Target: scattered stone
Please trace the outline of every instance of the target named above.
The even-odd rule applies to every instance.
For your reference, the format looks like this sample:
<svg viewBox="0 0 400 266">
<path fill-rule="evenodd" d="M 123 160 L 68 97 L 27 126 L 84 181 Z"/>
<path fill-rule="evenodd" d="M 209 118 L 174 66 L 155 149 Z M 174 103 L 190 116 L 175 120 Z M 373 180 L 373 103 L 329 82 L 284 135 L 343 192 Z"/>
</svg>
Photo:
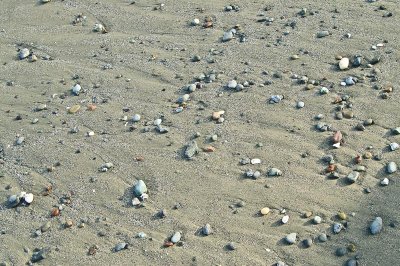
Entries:
<svg viewBox="0 0 400 266">
<path fill-rule="evenodd" d="M 305 103 L 301 101 L 297 102 L 297 106 L 296 104 L 297 108 L 299 108 L 300 109 L 304 107 L 305 105 Z"/>
<path fill-rule="evenodd" d="M 346 212 L 345 214 L 343 211 L 340 211 L 337 215 L 339 219 L 344 220 L 348 219 L 347 218 Z"/>
<path fill-rule="evenodd" d="M 275 104 L 280 102 L 284 97 L 281 95 L 274 95 L 270 97 L 269 102 L 271 104 Z"/>
<path fill-rule="evenodd" d="M 340 223 L 334 223 L 333 228 L 333 232 L 336 234 L 340 233 L 340 231 L 344 228 L 342 224 Z"/>
<path fill-rule="evenodd" d="M 174 233 L 170 240 L 171 242 L 175 244 L 179 242 L 181 239 L 181 233 L 178 231 Z"/>
<path fill-rule="evenodd" d="M 346 266 L 357 266 L 358 264 L 357 260 L 355 259 L 350 259 L 346 262 Z"/>
<path fill-rule="evenodd" d="M 261 163 L 261 159 L 257 158 L 253 158 L 255 159 L 251 159 L 250 163 L 254 165 L 256 164 L 260 164 Z"/>
<path fill-rule="evenodd" d="M 308 248 L 312 246 L 313 242 L 314 241 L 310 238 L 303 240 L 303 244 L 305 248 Z"/>
<path fill-rule="evenodd" d="M 132 118 L 132 122 L 139 122 L 141 118 L 142 117 L 138 114 L 134 114 Z"/>
<path fill-rule="evenodd" d="M 19 136 L 16 141 L 16 145 L 21 145 L 24 141 L 24 137 L 23 136 Z"/>
<path fill-rule="evenodd" d="M 336 255 L 340 257 L 345 256 L 348 252 L 348 251 L 345 247 L 341 247 L 336 250 Z"/>
<path fill-rule="evenodd" d="M 224 32 L 222 39 L 223 42 L 227 42 L 233 39 L 234 35 L 233 31 L 231 30 L 227 32 Z"/>
<path fill-rule="evenodd" d="M 227 87 L 231 89 L 235 89 L 236 88 L 238 84 L 236 80 L 230 80 L 227 85 Z"/>
<path fill-rule="evenodd" d="M 80 84 L 75 84 L 71 89 L 72 93 L 77 96 L 79 95 L 82 88 L 81 88 Z"/>
<path fill-rule="evenodd" d="M 201 231 L 203 235 L 207 236 L 211 234 L 212 234 L 212 229 L 210 225 L 211 224 L 206 224 L 202 229 Z"/>
<path fill-rule="evenodd" d="M 271 210 L 267 207 L 265 207 L 260 210 L 261 215 L 267 215 L 270 211 Z"/>
<path fill-rule="evenodd" d="M 74 105 L 68 109 L 68 113 L 73 114 L 79 111 L 81 107 L 80 105 Z"/>
<path fill-rule="evenodd" d="M 48 249 L 42 249 L 38 250 L 34 252 L 33 253 L 31 258 L 31 262 L 34 263 L 35 263 L 47 258 L 47 256 L 50 250 Z"/>
<path fill-rule="evenodd" d="M 18 58 L 21 60 L 22 60 L 28 57 L 30 53 L 29 49 L 25 48 L 24 48 L 20 49 L 20 50 L 18 54 Z"/>
<path fill-rule="evenodd" d="M 390 162 L 388 163 L 386 168 L 388 173 L 391 174 L 397 171 L 397 166 L 395 162 Z"/>
<path fill-rule="evenodd" d="M 392 129 L 392 134 L 396 135 L 400 135 L 400 127 L 397 127 Z"/>
<path fill-rule="evenodd" d="M 198 147 L 197 142 L 193 140 L 191 141 L 189 141 L 185 149 L 184 154 L 187 159 L 191 159 L 201 150 Z"/>
<path fill-rule="evenodd" d="M 280 176 L 282 175 L 282 171 L 276 168 L 271 168 L 268 172 L 268 176 Z"/>
<path fill-rule="evenodd" d="M 390 149 L 391 151 L 395 151 L 395 150 L 399 149 L 400 145 L 399 144 L 394 142 L 395 143 L 390 143 Z"/>
<path fill-rule="evenodd" d="M 343 57 L 339 62 L 339 68 L 340 70 L 344 70 L 348 69 L 350 61 L 349 62 L 349 58 Z"/>
<path fill-rule="evenodd" d="M 320 216 L 316 216 L 313 218 L 313 222 L 316 224 L 320 224 L 322 222 L 322 218 Z"/>
<path fill-rule="evenodd" d="M 142 195 L 143 193 L 147 193 L 147 187 L 143 180 L 138 180 L 134 186 L 133 191 L 134 195 L 137 197 L 143 196 Z"/>
<path fill-rule="evenodd" d="M 370 230 L 373 235 L 375 235 L 381 232 L 383 225 L 382 218 L 380 217 L 376 217 L 373 221 L 370 226 Z"/>
<path fill-rule="evenodd" d="M 312 216 L 313 213 L 310 211 L 306 211 L 303 213 L 303 217 L 306 218 L 308 218 Z"/>
<path fill-rule="evenodd" d="M 128 248 L 128 243 L 122 242 L 120 243 L 118 243 L 114 248 L 114 252 L 118 252 L 120 251 Z"/>
<path fill-rule="evenodd" d="M 295 243 L 296 242 L 297 234 L 298 233 L 292 233 L 288 234 L 285 238 L 285 240 L 289 245 L 290 243 L 290 245 Z"/>
<path fill-rule="evenodd" d="M 355 183 L 357 180 L 360 174 L 359 172 L 355 171 L 351 172 L 349 175 L 348 173 L 347 180 L 350 183 Z"/>
<path fill-rule="evenodd" d="M 237 248 L 235 243 L 233 242 L 231 242 L 227 244 L 226 248 L 231 251 L 238 249 Z"/>
<path fill-rule="evenodd" d="M 322 38 L 330 35 L 329 31 L 321 31 L 317 32 L 317 38 Z"/>
<path fill-rule="evenodd" d="M 321 242 L 326 242 L 328 239 L 327 235 L 324 233 L 323 233 L 318 236 L 318 240 Z"/>
<path fill-rule="evenodd" d="M 374 124 L 374 123 L 373 119 L 366 119 L 366 121 L 365 119 L 363 123 L 364 125 L 365 126 L 369 126 Z"/>
<path fill-rule="evenodd" d="M 380 184 L 383 186 L 387 186 L 389 183 L 389 179 L 387 178 L 383 178 L 385 179 L 381 180 Z"/>
</svg>

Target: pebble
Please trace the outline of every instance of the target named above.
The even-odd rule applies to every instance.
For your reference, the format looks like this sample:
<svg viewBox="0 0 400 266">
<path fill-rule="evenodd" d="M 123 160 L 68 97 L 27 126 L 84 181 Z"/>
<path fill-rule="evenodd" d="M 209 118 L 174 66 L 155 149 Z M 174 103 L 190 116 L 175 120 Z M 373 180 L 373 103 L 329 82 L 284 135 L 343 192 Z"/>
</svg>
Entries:
<svg viewBox="0 0 400 266">
<path fill-rule="evenodd" d="M 191 22 L 192 27 L 193 26 L 196 26 L 200 24 L 200 20 L 198 18 L 194 18 Z"/>
<path fill-rule="evenodd" d="M 134 186 L 133 191 L 134 195 L 138 197 L 140 197 L 143 193 L 147 193 L 147 187 L 143 180 L 138 180 Z"/>
<path fill-rule="evenodd" d="M 49 231 L 52 225 L 51 221 L 47 221 L 47 222 L 43 224 L 40 228 L 41 232 L 45 232 Z"/>
<path fill-rule="evenodd" d="M 24 197 L 24 201 L 29 204 L 33 202 L 34 197 L 32 193 L 27 193 Z"/>
<path fill-rule="evenodd" d="M 374 123 L 373 119 L 366 119 L 366 121 L 365 119 L 363 123 L 364 125 L 365 126 L 369 126 L 373 124 L 374 124 Z"/>
<path fill-rule="evenodd" d="M 231 243 L 228 243 L 226 247 L 227 247 L 227 249 L 232 251 L 237 249 L 236 244 L 233 242 L 229 242 Z"/>
<path fill-rule="evenodd" d="M 390 143 L 390 146 L 389 144 L 391 151 L 395 151 L 395 150 L 399 149 L 400 145 L 399 147 L 399 144 L 394 142 L 395 143 Z"/>
<path fill-rule="evenodd" d="M 22 136 L 18 137 L 16 141 L 16 145 L 20 145 L 24 142 L 24 138 L 25 137 Z"/>
<path fill-rule="evenodd" d="M 320 224 L 322 222 L 322 218 L 320 216 L 316 216 L 313 218 L 313 222 L 316 224 Z"/>
<path fill-rule="evenodd" d="M 142 117 L 138 114 L 134 114 L 132 118 L 132 121 L 135 122 L 139 122 L 141 118 Z"/>
<path fill-rule="evenodd" d="M 326 94 L 330 93 L 329 92 L 329 89 L 325 87 L 321 87 L 319 92 L 320 92 L 321 95 Z"/>
<path fill-rule="evenodd" d="M 282 224 L 287 224 L 289 220 L 289 216 L 288 215 L 284 215 L 286 216 L 283 216 L 281 220 Z"/>
<path fill-rule="evenodd" d="M 346 213 L 345 213 L 341 211 L 336 215 L 340 218 L 338 219 L 345 220 L 347 219 L 347 217 Z"/>
<path fill-rule="evenodd" d="M 225 42 L 229 41 L 233 39 L 233 32 L 231 31 L 227 31 L 229 32 L 224 32 L 222 39 L 223 42 Z"/>
<path fill-rule="evenodd" d="M 303 240 L 303 243 L 304 247 L 308 248 L 312 246 L 313 242 L 314 241 L 310 238 Z"/>
<path fill-rule="evenodd" d="M 301 109 L 302 108 L 305 106 L 305 103 L 301 101 L 297 102 L 297 108 Z"/>
<path fill-rule="evenodd" d="M 333 232 L 336 234 L 340 233 L 340 231 L 344 228 L 342 224 L 340 223 L 334 223 L 333 228 Z"/>
<path fill-rule="evenodd" d="M 282 175 L 282 171 L 276 168 L 271 168 L 268 172 L 268 176 L 280 176 Z"/>
<path fill-rule="evenodd" d="M 34 263 L 38 262 L 46 258 L 49 251 L 48 249 L 41 249 L 41 250 L 33 252 L 32 256 L 31 257 L 31 262 Z"/>
<path fill-rule="evenodd" d="M 178 231 L 174 233 L 170 240 L 171 242 L 175 244 L 179 242 L 181 239 L 181 233 Z"/>
<path fill-rule="evenodd" d="M 136 238 L 140 238 L 143 239 L 147 237 L 147 234 L 143 232 L 139 232 L 136 236 L 138 237 Z"/>
<path fill-rule="evenodd" d="M 18 56 L 20 60 L 22 60 L 28 57 L 30 53 L 29 49 L 25 48 L 23 48 L 19 51 Z"/>
<path fill-rule="evenodd" d="M 74 105 L 68 109 L 68 113 L 73 114 L 79 111 L 81 107 L 80 105 Z"/>
<path fill-rule="evenodd" d="M 347 248 L 343 247 L 341 247 L 336 250 L 336 255 L 340 257 L 341 257 L 347 254 L 348 252 Z"/>
<path fill-rule="evenodd" d="M 153 123 L 154 126 L 158 126 L 161 125 L 162 121 L 162 119 L 155 119 Z"/>
<path fill-rule="evenodd" d="M 251 159 L 250 163 L 254 165 L 255 164 L 260 164 L 261 163 L 261 159 L 257 158 L 253 158 L 255 159 Z"/>
<path fill-rule="evenodd" d="M 348 69 L 350 61 L 349 62 L 349 58 L 343 57 L 339 62 L 339 69 L 342 70 Z"/>
<path fill-rule="evenodd" d="M 285 238 L 285 240 L 289 245 L 290 243 L 290 245 L 295 243 L 296 242 L 297 234 L 298 233 L 292 233 L 288 234 Z"/>
<path fill-rule="evenodd" d="M 216 111 L 212 113 L 212 116 L 213 120 L 217 120 L 221 118 L 221 116 L 225 114 L 225 111 L 223 110 L 219 111 Z"/>
<path fill-rule="evenodd" d="M 303 217 L 306 218 L 312 217 L 311 216 L 313 213 L 310 211 L 306 211 L 303 213 Z"/>
<path fill-rule="evenodd" d="M 343 117 L 348 118 L 346 119 L 350 119 L 354 117 L 354 113 L 353 112 L 349 110 L 346 110 L 341 113 L 343 113 Z"/>
<path fill-rule="evenodd" d="M 392 129 L 392 134 L 396 135 L 400 135 L 400 127 L 397 127 Z"/>
<path fill-rule="evenodd" d="M 261 215 L 267 215 L 270 211 L 271 210 L 267 207 L 265 207 L 260 210 Z"/>
<path fill-rule="evenodd" d="M 81 88 L 80 84 L 78 84 L 74 85 L 71 89 L 73 94 L 77 96 L 79 95 L 82 88 Z"/>
<path fill-rule="evenodd" d="M 237 86 L 237 81 L 235 80 L 230 80 L 227 85 L 227 87 L 231 89 L 235 89 Z"/>
<path fill-rule="evenodd" d="M 329 36 L 330 32 L 329 34 L 329 31 L 320 31 L 318 32 L 317 33 L 317 38 L 322 38 L 328 36 Z"/>
<path fill-rule="evenodd" d="M 375 235 L 381 232 L 383 225 L 382 218 L 380 217 L 376 217 L 370 225 L 370 230 L 373 235 Z"/>
<path fill-rule="evenodd" d="M 269 102 L 271 104 L 275 104 L 280 102 L 284 97 L 281 95 L 274 95 L 270 97 Z"/>
<path fill-rule="evenodd" d="M 346 266 L 357 266 L 358 264 L 357 260 L 353 259 L 350 259 L 346 262 Z"/>
<path fill-rule="evenodd" d="M 199 149 L 196 141 L 192 140 L 193 141 L 189 141 L 185 149 L 184 154 L 187 159 L 192 159 L 199 151 Z"/>
<path fill-rule="evenodd" d="M 357 180 L 360 174 L 359 172 L 355 171 L 351 172 L 349 175 L 348 173 L 347 179 L 349 183 L 355 183 Z"/>
<path fill-rule="evenodd" d="M 388 163 L 386 168 L 388 173 L 391 174 L 397 171 L 397 166 L 395 162 L 390 162 Z"/>
<path fill-rule="evenodd" d="M 328 239 L 327 235 L 324 233 L 323 233 L 318 236 L 318 240 L 321 242 L 326 242 Z"/>
<path fill-rule="evenodd" d="M 118 243 L 114 248 L 114 252 L 118 252 L 120 251 L 128 248 L 128 244 L 124 242 L 120 242 L 122 243 Z"/>
<path fill-rule="evenodd" d="M 360 56 L 355 56 L 353 62 L 352 66 L 354 67 L 358 67 L 361 66 L 362 62 L 362 57 Z"/>
<path fill-rule="evenodd" d="M 206 236 L 210 235 L 211 233 L 212 235 L 212 229 L 210 225 L 211 224 L 206 224 L 202 229 L 202 234 Z"/>
<path fill-rule="evenodd" d="M 381 180 L 380 184 L 383 186 L 387 186 L 389 183 L 389 179 L 387 178 L 383 178 L 385 179 Z"/>
<path fill-rule="evenodd" d="M 47 105 L 45 104 L 40 104 L 36 107 L 36 111 L 42 111 L 47 109 Z"/>
</svg>

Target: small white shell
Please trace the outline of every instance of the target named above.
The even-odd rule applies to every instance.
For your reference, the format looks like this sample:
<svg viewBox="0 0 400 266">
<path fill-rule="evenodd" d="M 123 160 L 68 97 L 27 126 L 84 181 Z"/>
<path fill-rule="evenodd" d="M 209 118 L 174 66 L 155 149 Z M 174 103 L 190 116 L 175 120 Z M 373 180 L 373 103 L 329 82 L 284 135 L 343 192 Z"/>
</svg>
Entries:
<svg viewBox="0 0 400 266">
<path fill-rule="evenodd" d="M 29 204 L 32 203 L 34 197 L 32 193 L 27 193 L 24 198 L 25 202 Z"/>
<path fill-rule="evenodd" d="M 282 217 L 281 222 L 284 224 L 288 223 L 289 219 L 289 217 L 290 216 L 286 215 Z"/>
</svg>

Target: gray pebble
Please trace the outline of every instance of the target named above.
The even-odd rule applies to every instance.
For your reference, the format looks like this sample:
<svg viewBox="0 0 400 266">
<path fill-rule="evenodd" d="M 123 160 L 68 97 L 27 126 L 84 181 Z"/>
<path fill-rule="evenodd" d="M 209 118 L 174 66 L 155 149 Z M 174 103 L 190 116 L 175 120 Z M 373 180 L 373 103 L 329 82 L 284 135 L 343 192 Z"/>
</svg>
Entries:
<svg viewBox="0 0 400 266">
<path fill-rule="evenodd" d="M 357 266 L 358 264 L 357 260 L 353 259 L 350 259 L 346 262 L 346 266 Z"/>
<path fill-rule="evenodd" d="M 22 136 L 18 137 L 16 141 L 16 145 L 20 145 L 24 142 L 24 138 L 25 137 Z"/>
<path fill-rule="evenodd" d="M 350 183 L 355 183 L 357 180 L 360 174 L 359 172 L 355 171 L 351 172 L 349 175 L 348 173 L 347 180 Z"/>
<path fill-rule="evenodd" d="M 31 262 L 35 263 L 40 261 L 46 258 L 48 253 L 49 253 L 49 249 L 42 249 L 33 253 L 31 258 Z"/>
<path fill-rule="evenodd" d="M 308 248 L 312 246 L 313 242 L 314 241 L 310 238 L 303 240 L 303 243 L 304 247 Z"/>
<path fill-rule="evenodd" d="M 390 175 L 391 174 L 397 171 L 397 166 L 395 162 L 389 162 L 387 165 L 387 171 Z"/>
<path fill-rule="evenodd" d="M 336 255 L 340 257 L 341 257 L 347 254 L 348 253 L 347 248 L 343 247 L 341 247 L 336 250 Z"/>
<path fill-rule="evenodd" d="M 138 114 L 136 114 L 132 117 L 132 121 L 135 122 L 139 122 L 141 118 L 142 117 Z"/>
<path fill-rule="evenodd" d="M 210 224 L 206 224 L 202 229 L 202 234 L 206 236 L 210 235 L 212 232 L 212 230 Z"/>
<path fill-rule="evenodd" d="M 124 242 L 120 242 L 122 243 L 118 243 L 114 248 L 114 252 L 118 252 L 120 251 L 128 248 L 128 244 Z"/>
<path fill-rule="evenodd" d="M 25 48 L 23 48 L 19 51 L 18 56 L 20 60 L 24 59 L 28 57 L 30 53 L 29 49 Z"/>
<path fill-rule="evenodd" d="M 318 236 L 318 240 L 321 242 L 326 242 L 328 239 L 327 235 L 324 233 L 323 233 Z"/>
<path fill-rule="evenodd" d="M 268 172 L 268 176 L 280 176 L 282 175 L 282 171 L 277 168 L 271 168 Z"/>
<path fill-rule="evenodd" d="M 138 180 L 134 186 L 133 191 L 133 192 L 136 197 L 140 197 L 142 194 L 147 192 L 147 187 L 143 180 Z"/>
<path fill-rule="evenodd" d="M 224 32 L 222 39 L 223 42 L 225 42 L 229 41 L 233 39 L 233 32 L 231 31 L 227 31 L 229 32 Z"/>
<path fill-rule="evenodd" d="M 232 251 L 237 249 L 236 244 L 233 242 L 229 242 L 231 243 L 228 243 L 226 247 L 227 247 L 227 249 Z"/>
<path fill-rule="evenodd" d="M 292 233 L 288 234 L 285 238 L 285 241 L 289 244 L 294 244 L 296 242 L 297 234 L 298 233 Z"/>
<path fill-rule="evenodd" d="M 196 141 L 193 140 L 187 143 L 184 154 L 187 159 L 192 159 L 199 151 L 199 149 Z"/>
<path fill-rule="evenodd" d="M 382 229 L 383 225 L 382 218 L 380 217 L 376 217 L 373 221 L 370 226 L 370 230 L 373 235 L 380 233 Z"/>
<path fill-rule="evenodd" d="M 329 31 L 319 31 L 317 34 L 317 38 L 322 38 L 328 36 L 329 36 L 330 32 L 329 34 Z"/>
</svg>

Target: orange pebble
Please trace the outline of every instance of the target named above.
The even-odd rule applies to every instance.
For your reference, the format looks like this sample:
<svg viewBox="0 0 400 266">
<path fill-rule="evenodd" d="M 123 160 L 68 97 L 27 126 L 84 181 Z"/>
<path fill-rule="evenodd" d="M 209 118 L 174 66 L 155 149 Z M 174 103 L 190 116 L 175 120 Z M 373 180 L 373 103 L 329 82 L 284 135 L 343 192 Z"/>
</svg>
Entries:
<svg viewBox="0 0 400 266">
<path fill-rule="evenodd" d="M 51 212 L 51 216 L 53 217 L 61 215 L 60 214 L 60 210 L 57 208 L 53 208 Z"/>
<path fill-rule="evenodd" d="M 217 149 L 215 147 L 211 146 L 207 146 L 203 148 L 203 151 L 206 152 L 213 152 Z"/>
<path fill-rule="evenodd" d="M 164 247 L 170 247 L 174 245 L 174 243 L 170 241 L 166 241 L 164 244 Z"/>
<path fill-rule="evenodd" d="M 331 164 L 327 167 L 326 172 L 330 172 L 328 173 L 333 172 L 336 170 L 336 165 L 332 164 Z"/>
<path fill-rule="evenodd" d="M 89 104 L 87 107 L 88 110 L 90 111 L 94 111 L 97 107 L 97 106 L 93 104 Z"/>
</svg>

